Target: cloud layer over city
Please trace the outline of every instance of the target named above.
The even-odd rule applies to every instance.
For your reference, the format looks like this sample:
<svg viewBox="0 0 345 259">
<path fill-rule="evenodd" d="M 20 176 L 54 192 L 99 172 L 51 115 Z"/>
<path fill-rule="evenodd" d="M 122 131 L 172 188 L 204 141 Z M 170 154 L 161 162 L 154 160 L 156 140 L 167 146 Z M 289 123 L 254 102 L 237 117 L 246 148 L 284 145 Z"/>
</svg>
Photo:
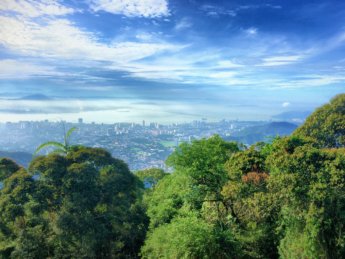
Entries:
<svg viewBox="0 0 345 259">
<path fill-rule="evenodd" d="M 311 110 L 327 101 L 331 97 L 345 90 L 345 26 L 345 3 L 341 1 L 245 1 L 236 1 L 120 0 L 87 0 L 83 1 L 35 0 L 2 0 L 0 7 L 0 121 L 53 118 L 60 117 L 72 120 L 83 116 L 88 121 L 111 122 L 115 120 L 138 121 L 142 119 L 162 121 L 185 121 L 205 117 L 211 119 L 269 119 L 272 115 L 289 110 Z M 40 94 L 47 97 L 25 100 L 26 96 Z"/>
</svg>

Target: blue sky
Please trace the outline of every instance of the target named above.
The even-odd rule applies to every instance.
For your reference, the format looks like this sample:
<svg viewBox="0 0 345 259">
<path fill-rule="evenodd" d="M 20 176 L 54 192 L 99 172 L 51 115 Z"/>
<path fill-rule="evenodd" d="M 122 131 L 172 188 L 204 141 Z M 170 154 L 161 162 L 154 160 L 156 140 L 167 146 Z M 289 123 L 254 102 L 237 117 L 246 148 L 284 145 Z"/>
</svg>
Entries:
<svg viewBox="0 0 345 259">
<path fill-rule="evenodd" d="M 76 121 L 78 117 L 83 117 L 85 121 L 107 122 L 124 121 L 156 121 L 164 123 L 188 121 L 203 118 L 214 120 L 224 119 L 265 120 L 278 113 L 290 111 L 310 111 L 326 102 L 333 96 L 345 91 L 345 1 L 298 1 L 292 0 L 270 1 L 258 0 L 254 1 L 234 0 L 221 1 L 179 0 L 49 0 L 0 0 L 0 121 L 37 120 L 43 119 Z"/>
</svg>

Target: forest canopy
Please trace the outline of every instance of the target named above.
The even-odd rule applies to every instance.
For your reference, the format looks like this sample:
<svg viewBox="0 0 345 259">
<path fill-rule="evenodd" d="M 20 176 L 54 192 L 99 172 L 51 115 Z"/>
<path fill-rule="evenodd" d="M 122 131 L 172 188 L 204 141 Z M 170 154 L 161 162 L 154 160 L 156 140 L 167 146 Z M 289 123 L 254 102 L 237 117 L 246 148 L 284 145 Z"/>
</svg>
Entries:
<svg viewBox="0 0 345 259">
<path fill-rule="evenodd" d="M 149 169 L 131 173 L 124 162 L 113 157 L 104 149 L 79 146 L 70 146 L 62 152 L 34 158 L 27 170 L 10 160 L 3 157 L 0 161 L 0 254 L 2 258 L 220 258 L 345 258 L 345 93 L 335 97 L 327 104 L 317 109 L 291 136 L 274 138 L 269 144 L 261 142 L 248 147 L 235 142 L 227 142 L 218 135 L 181 144 L 166 161 L 174 172 L 168 173 L 158 169 Z"/>
</svg>

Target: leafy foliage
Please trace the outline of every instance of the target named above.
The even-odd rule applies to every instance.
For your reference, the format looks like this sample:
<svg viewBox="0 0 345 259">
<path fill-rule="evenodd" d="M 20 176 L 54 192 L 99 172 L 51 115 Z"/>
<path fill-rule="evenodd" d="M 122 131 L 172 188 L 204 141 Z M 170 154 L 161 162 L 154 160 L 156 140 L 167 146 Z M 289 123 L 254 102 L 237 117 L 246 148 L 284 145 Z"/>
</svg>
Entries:
<svg viewBox="0 0 345 259">
<path fill-rule="evenodd" d="M 314 138 L 322 148 L 323 147 L 329 148 L 334 147 L 345 147 L 345 94 L 340 94 L 331 100 L 330 103 L 323 106 L 317 109 L 313 114 L 309 116 L 304 124 L 294 132 L 294 135 L 299 136 L 304 136 Z"/>
<path fill-rule="evenodd" d="M 340 95 L 325 106 L 317 110 L 291 137 L 275 138 L 272 143 L 258 143 L 247 149 L 240 150 L 235 144 L 225 142 L 218 136 L 182 144 L 168 159 L 167 163 L 175 169 L 174 173 L 162 179 L 150 194 L 146 195 L 147 212 L 150 219 L 150 229 L 142 251 L 143 258 L 343 258 L 345 254 L 345 231 L 343 222 L 345 222 L 345 202 L 344 198 L 345 178 L 345 149 L 343 148 L 345 104 L 344 95 Z"/>
<path fill-rule="evenodd" d="M 175 172 L 159 181 L 151 193 L 146 194 L 147 213 L 150 219 L 150 229 L 145 244 L 142 249 L 143 258 L 225 258 L 234 257 L 238 252 L 238 247 L 230 229 L 224 228 L 221 218 L 226 211 L 222 202 L 221 187 L 227 178 L 224 164 L 232 153 L 240 151 L 237 144 L 223 141 L 219 136 L 214 136 L 208 139 L 194 140 L 191 144 L 183 143 L 168 159 L 168 164 L 175 168 Z"/>
<path fill-rule="evenodd" d="M 0 181 L 2 181 L 8 177 L 12 174 L 20 169 L 20 168 L 13 160 L 6 158 L 1 158 L 0 161 Z"/>
<path fill-rule="evenodd" d="M 81 147 L 72 147 L 65 157 L 54 153 L 47 156 L 41 156 L 34 159 L 31 164 L 28 173 L 24 169 L 20 169 L 4 179 L 4 187 L 1 191 L 0 198 L 1 239 L 0 252 L 5 256 L 20 258 L 115 258 L 130 256 L 136 257 L 145 236 L 147 221 L 140 199 L 142 191 L 140 182 L 128 169 L 122 161 L 112 158 L 106 150 Z M 34 181 L 32 175 L 36 176 Z"/>
<path fill-rule="evenodd" d="M 343 246 L 345 238 L 343 225 L 345 214 L 344 186 L 345 176 L 345 149 L 319 149 L 311 147 L 308 145 L 302 145 L 296 148 L 292 153 L 285 152 L 275 156 L 274 160 L 279 160 L 281 163 L 274 163 L 271 159 L 275 169 L 270 178 L 270 188 L 273 194 L 283 198 L 279 205 L 281 209 L 281 215 L 279 219 L 279 230 L 283 238 L 281 239 L 279 249 L 280 255 L 284 258 L 320 258 L 339 258 L 343 257 L 345 251 Z"/>
<path fill-rule="evenodd" d="M 8 159 L 0 159 L 0 180 L 2 184 L 0 192 L 0 257 L 5 258 L 134 258 L 139 256 L 146 258 L 345 258 L 345 154 L 344 139 L 345 95 L 339 95 L 328 104 L 320 108 L 290 137 L 276 138 L 270 143 L 258 143 L 248 148 L 240 147 L 237 143 L 227 142 L 217 136 L 181 144 L 166 161 L 175 170 L 169 175 L 160 169 L 147 169 L 131 174 L 123 161 L 114 158 L 104 149 L 69 145 L 67 140 L 72 132 L 65 135 L 65 144 L 56 145 L 64 152 L 35 157 L 27 171 Z M 144 184 L 151 188 L 144 190 Z"/>
<path fill-rule="evenodd" d="M 224 164 L 232 153 L 239 151 L 238 145 L 233 142 L 226 142 L 217 135 L 216 135 L 208 139 L 195 140 L 190 144 L 186 143 L 182 143 L 178 148 L 167 160 L 167 164 L 179 171 L 183 172 L 190 177 L 193 190 L 198 193 L 194 205 L 200 208 L 204 199 L 207 196 L 213 199 L 220 199 L 220 194 L 221 186 L 226 182 L 227 175 L 224 169 Z"/>
<path fill-rule="evenodd" d="M 177 217 L 169 224 L 162 225 L 149 234 L 145 244 L 142 249 L 142 254 L 143 258 L 227 258 L 231 255 L 235 257 L 237 252 L 236 247 L 233 246 L 233 238 L 230 234 L 225 238 L 221 236 L 222 232 L 216 230 L 212 224 L 208 223 L 194 214 L 190 213 L 182 217 Z M 223 238 L 224 243 L 219 242 Z"/>
</svg>

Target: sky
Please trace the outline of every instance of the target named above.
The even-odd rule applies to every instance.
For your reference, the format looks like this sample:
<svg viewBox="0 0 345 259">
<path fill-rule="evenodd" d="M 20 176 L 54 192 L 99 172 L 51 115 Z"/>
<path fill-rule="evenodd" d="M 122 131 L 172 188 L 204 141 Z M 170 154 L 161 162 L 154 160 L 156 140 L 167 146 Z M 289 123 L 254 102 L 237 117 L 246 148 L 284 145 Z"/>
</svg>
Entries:
<svg viewBox="0 0 345 259">
<path fill-rule="evenodd" d="M 269 120 L 274 115 L 285 112 L 310 111 L 327 102 L 337 94 L 345 92 L 345 1 L 327 0 L 229 0 L 223 1 L 181 0 L 0 0 L 0 122 L 42 119 L 76 121 L 81 117 L 87 122 L 139 122 L 143 120 L 164 123 L 185 122 L 203 118 L 213 121 L 224 119 L 255 120 Z"/>
</svg>

